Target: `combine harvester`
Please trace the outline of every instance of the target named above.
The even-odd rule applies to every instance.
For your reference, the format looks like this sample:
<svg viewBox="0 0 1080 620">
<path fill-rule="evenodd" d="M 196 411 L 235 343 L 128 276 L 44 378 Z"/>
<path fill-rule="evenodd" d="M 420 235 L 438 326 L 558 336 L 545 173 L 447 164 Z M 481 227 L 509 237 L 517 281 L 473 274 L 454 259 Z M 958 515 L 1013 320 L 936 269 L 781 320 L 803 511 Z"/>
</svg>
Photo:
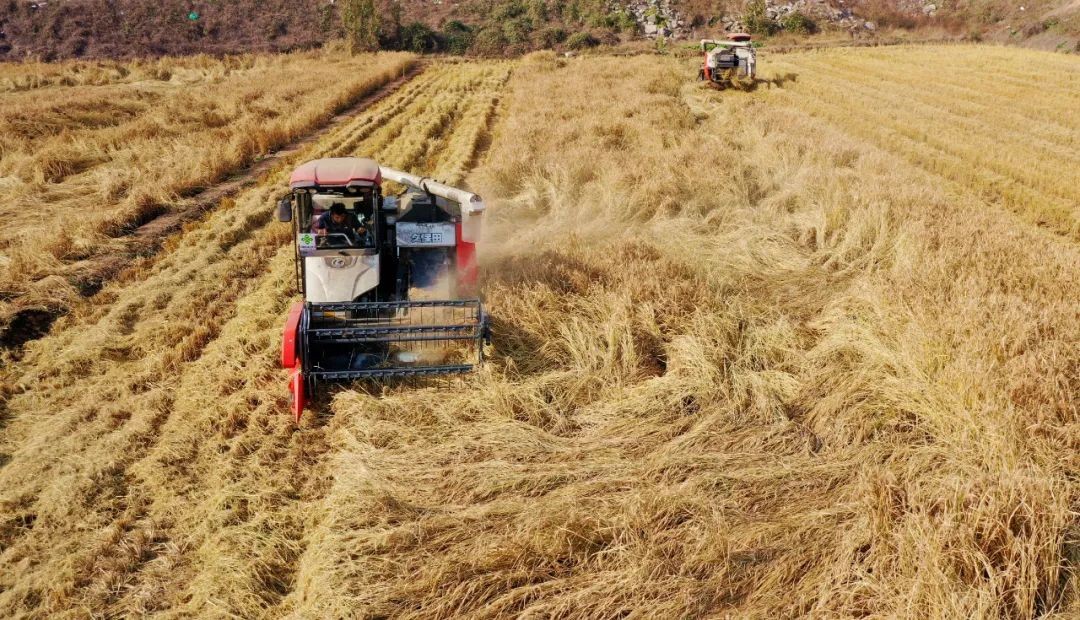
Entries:
<svg viewBox="0 0 1080 620">
<path fill-rule="evenodd" d="M 697 78 L 717 88 L 724 88 L 738 85 L 744 80 L 748 80 L 752 83 L 756 76 L 756 52 L 751 42 L 751 34 L 733 32 L 728 40 L 703 39 L 700 46 L 703 53 L 703 63 Z"/>
<path fill-rule="evenodd" d="M 369 158 L 335 158 L 312 161 L 299 167 L 291 174 L 290 193 L 278 202 L 278 221 L 293 223 L 297 285 L 305 300 L 292 305 L 284 329 L 281 364 L 290 371 L 291 410 L 297 421 L 321 382 L 466 373 L 483 363 L 483 345 L 490 343 L 489 321 L 478 298 L 461 298 L 476 294 L 477 270 L 475 251 L 485 205 L 478 195 L 379 165 Z M 383 181 L 397 182 L 407 189 L 399 196 L 383 196 Z M 413 297 L 443 296 L 443 299 L 409 299 Z"/>
</svg>

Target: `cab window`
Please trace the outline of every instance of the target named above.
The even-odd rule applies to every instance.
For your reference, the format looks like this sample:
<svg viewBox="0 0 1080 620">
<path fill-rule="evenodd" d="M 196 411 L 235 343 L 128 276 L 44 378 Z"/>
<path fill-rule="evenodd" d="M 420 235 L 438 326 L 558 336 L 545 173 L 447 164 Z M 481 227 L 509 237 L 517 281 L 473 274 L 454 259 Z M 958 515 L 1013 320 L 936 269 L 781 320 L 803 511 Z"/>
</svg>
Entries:
<svg viewBox="0 0 1080 620">
<path fill-rule="evenodd" d="M 317 194 L 311 196 L 311 216 L 300 223 L 302 232 L 309 232 L 316 235 L 316 249 L 368 249 L 377 247 L 376 238 L 376 228 L 373 193 L 369 190 L 359 195 Z"/>
</svg>

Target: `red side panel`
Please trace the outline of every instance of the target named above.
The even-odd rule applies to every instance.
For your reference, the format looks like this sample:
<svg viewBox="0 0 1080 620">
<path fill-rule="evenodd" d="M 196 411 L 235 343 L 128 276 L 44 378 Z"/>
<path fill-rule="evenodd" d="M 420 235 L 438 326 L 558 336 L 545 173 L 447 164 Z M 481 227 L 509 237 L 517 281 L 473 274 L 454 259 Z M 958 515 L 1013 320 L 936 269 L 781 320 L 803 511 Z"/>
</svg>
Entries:
<svg viewBox="0 0 1080 620">
<path fill-rule="evenodd" d="M 291 410 L 295 421 L 299 423 L 303 411 L 307 404 L 307 400 L 305 390 L 305 380 L 299 363 L 298 362 L 290 376 L 289 389 L 291 396 Z"/>
<path fill-rule="evenodd" d="M 462 240 L 462 224 L 458 222 L 456 231 L 458 242 L 456 249 L 458 284 L 459 291 L 469 294 L 475 294 L 478 281 L 478 267 L 476 257 L 476 245 Z"/>
<path fill-rule="evenodd" d="M 281 353 L 281 362 L 282 368 L 290 369 L 297 365 L 298 360 L 297 351 L 297 347 L 299 332 L 299 326 L 304 307 L 303 302 L 296 302 L 290 309 L 284 329 Z"/>
<path fill-rule="evenodd" d="M 284 329 L 281 354 L 281 361 L 282 367 L 290 370 L 289 381 L 289 390 L 291 397 L 291 409 L 294 419 L 298 422 L 307 403 L 307 397 L 305 391 L 305 379 L 303 373 L 303 363 L 298 348 L 300 323 L 304 308 L 304 302 L 296 302 L 291 306 Z"/>
</svg>

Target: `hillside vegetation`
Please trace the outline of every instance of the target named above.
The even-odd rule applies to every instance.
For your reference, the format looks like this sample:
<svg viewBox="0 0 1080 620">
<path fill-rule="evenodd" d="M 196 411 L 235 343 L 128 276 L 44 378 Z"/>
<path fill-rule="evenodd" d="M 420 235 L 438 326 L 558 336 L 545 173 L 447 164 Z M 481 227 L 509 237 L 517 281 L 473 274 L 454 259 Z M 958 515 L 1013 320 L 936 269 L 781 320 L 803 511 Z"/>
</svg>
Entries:
<svg viewBox="0 0 1080 620">
<path fill-rule="evenodd" d="M 895 41 L 897 37 L 914 39 L 969 38 L 1073 52 L 1080 41 L 1080 6 L 1073 0 L 722 0 L 450 0 L 431 2 L 424 0 L 231 0 L 227 2 L 164 0 L 68 0 L 45 2 L 13 0 L 0 3 L 0 60 L 137 57 L 205 53 L 214 55 L 318 48 L 347 36 L 345 8 L 354 5 L 377 17 L 377 25 L 364 18 L 362 29 L 376 31 L 364 48 L 493 56 L 516 55 L 534 49 L 578 50 L 602 44 L 664 45 L 723 35 L 726 30 L 748 30 L 763 37 L 779 34 L 784 45 L 808 40 L 817 45 L 857 40 L 872 43 Z"/>
<path fill-rule="evenodd" d="M 1080 240 L 1076 230 L 1078 58 L 988 47 L 940 46 L 762 55 L 763 82 L 751 91 L 711 91 L 694 82 L 693 62 L 655 56 L 563 58 L 543 52 L 516 62 L 438 62 L 394 93 L 281 162 L 265 180 L 225 202 L 61 321 L 0 373 L 0 617 L 215 615 L 238 617 L 883 617 L 1072 618 L 1080 614 Z M 362 155 L 476 189 L 491 205 L 482 252 L 483 289 L 496 331 L 488 365 L 474 376 L 386 385 L 356 384 L 333 389 L 294 427 L 277 358 L 283 315 L 296 296 L 289 228 L 271 221 L 272 205 L 296 162 L 333 155 Z M 1048 83 L 1034 64 L 1060 77 Z"/>
</svg>

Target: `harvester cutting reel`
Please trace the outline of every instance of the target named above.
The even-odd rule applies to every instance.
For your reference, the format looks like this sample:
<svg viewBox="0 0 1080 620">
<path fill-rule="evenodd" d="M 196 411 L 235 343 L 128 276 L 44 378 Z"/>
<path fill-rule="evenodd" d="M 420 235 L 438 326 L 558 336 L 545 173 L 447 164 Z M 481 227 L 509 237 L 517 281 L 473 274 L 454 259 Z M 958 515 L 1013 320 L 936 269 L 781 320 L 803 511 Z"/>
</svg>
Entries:
<svg viewBox="0 0 1080 620">
<path fill-rule="evenodd" d="M 461 300 L 335 303 L 296 302 L 290 310 L 284 332 L 281 360 L 282 367 L 291 370 L 289 389 L 293 414 L 297 421 L 321 383 L 458 374 L 471 372 L 484 363 L 484 346 L 491 344 L 490 322 L 479 299 Z"/>
</svg>

